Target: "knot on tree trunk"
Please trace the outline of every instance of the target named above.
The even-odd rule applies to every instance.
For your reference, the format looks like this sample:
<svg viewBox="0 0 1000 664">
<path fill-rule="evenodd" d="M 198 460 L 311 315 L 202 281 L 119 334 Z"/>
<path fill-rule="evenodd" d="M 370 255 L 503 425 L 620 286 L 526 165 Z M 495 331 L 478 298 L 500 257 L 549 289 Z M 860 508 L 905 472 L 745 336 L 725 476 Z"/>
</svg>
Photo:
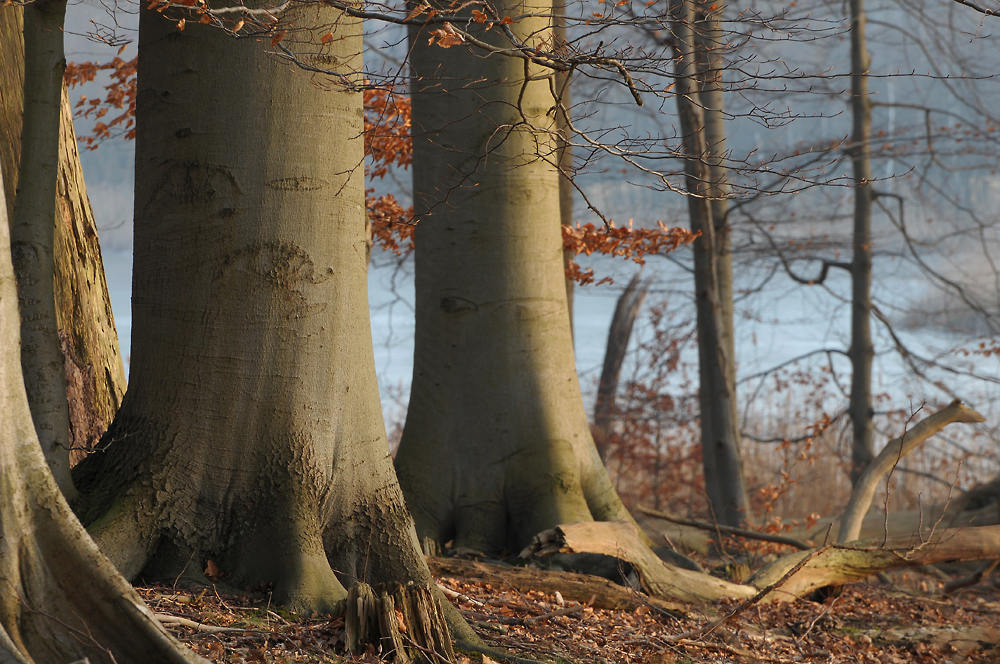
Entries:
<svg viewBox="0 0 1000 664">
<path fill-rule="evenodd" d="M 355 654 L 362 652 L 371 645 L 384 655 L 393 655 L 397 664 L 421 663 L 436 664 L 456 661 L 442 606 L 431 585 L 410 583 L 405 584 L 384 584 L 372 586 L 361 582 L 349 590 L 346 617 L 345 616 L 348 647 Z"/>
</svg>

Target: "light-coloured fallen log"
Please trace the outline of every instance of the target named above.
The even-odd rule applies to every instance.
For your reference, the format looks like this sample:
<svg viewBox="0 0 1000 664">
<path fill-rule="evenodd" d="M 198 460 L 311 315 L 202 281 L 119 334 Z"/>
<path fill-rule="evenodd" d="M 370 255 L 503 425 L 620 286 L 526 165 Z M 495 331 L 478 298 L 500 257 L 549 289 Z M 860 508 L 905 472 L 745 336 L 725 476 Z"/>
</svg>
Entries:
<svg viewBox="0 0 1000 664">
<path fill-rule="evenodd" d="M 766 601 L 789 601 L 806 595 L 822 587 L 841 585 L 866 578 L 879 572 L 897 568 L 918 566 L 947 561 L 978 560 L 1000 558 L 1000 525 L 975 528 L 943 529 L 924 541 L 912 536 L 890 538 L 885 541 L 860 541 L 849 544 L 836 544 L 819 549 L 805 565 L 776 589 Z M 758 571 L 748 582 L 756 587 L 763 588 L 773 583 L 811 552 L 798 552 L 783 557 Z"/>
<path fill-rule="evenodd" d="M 863 518 L 867 514 L 879 484 L 884 476 L 902 459 L 909 454 L 928 438 L 952 423 L 959 422 L 969 423 L 984 422 L 985 417 L 955 399 L 951 404 L 919 422 L 902 436 L 889 442 L 876 458 L 864 469 L 855 486 L 842 518 L 837 539 L 839 543 L 849 542 L 857 539 L 860 535 Z"/>
<path fill-rule="evenodd" d="M 1000 526 L 940 530 L 922 539 L 914 534 L 883 540 L 831 545 L 788 555 L 761 569 L 745 584 L 736 584 L 702 573 L 676 568 L 660 560 L 640 540 L 633 524 L 623 521 L 567 524 L 539 534 L 521 556 L 561 553 L 598 553 L 613 556 L 631 563 L 639 574 L 643 588 L 654 597 L 692 602 L 710 602 L 723 598 L 746 599 L 771 586 L 776 586 L 762 601 L 769 602 L 790 601 L 807 595 L 820 588 L 858 581 L 880 572 L 896 568 L 919 566 L 947 561 L 976 560 L 1000 558 Z M 790 574 L 804 560 L 802 566 Z"/>
<path fill-rule="evenodd" d="M 756 589 L 705 574 L 676 567 L 660 560 L 640 538 L 636 527 L 632 522 L 619 521 L 615 522 L 586 522 L 563 525 L 536 535 L 532 543 L 520 555 L 523 559 L 535 555 L 543 556 L 555 553 L 598 553 L 615 557 L 629 562 L 637 571 L 644 589 L 652 596 L 689 602 L 714 601 L 723 598 L 749 598 L 758 593 Z"/>
</svg>

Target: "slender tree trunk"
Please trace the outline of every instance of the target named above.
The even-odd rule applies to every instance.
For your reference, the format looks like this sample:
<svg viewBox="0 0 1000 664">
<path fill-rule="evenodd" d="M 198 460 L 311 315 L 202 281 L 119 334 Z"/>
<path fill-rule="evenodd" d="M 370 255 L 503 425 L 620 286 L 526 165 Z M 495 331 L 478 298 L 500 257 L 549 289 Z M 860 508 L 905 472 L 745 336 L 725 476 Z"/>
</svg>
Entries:
<svg viewBox="0 0 1000 664">
<path fill-rule="evenodd" d="M 865 36 L 866 18 L 863 0 L 851 0 L 851 27 L 852 93 L 851 106 L 853 121 L 851 154 L 854 172 L 855 193 L 852 274 L 852 309 L 850 358 L 853 370 L 849 408 L 853 429 L 851 476 L 852 484 L 856 482 L 874 455 L 871 382 L 874 351 L 871 335 L 872 232 L 871 227 L 873 197 L 870 148 L 871 106 L 868 89 L 868 72 L 870 63 Z"/>
<path fill-rule="evenodd" d="M 636 273 L 618 299 L 609 330 L 605 355 L 594 408 L 594 434 L 595 443 L 602 458 L 606 463 L 616 411 L 615 403 L 622 369 L 633 327 L 647 293 L 647 285 L 641 283 L 639 273 Z"/>
<path fill-rule="evenodd" d="M 716 519 L 724 525 L 736 525 L 750 516 L 736 437 L 734 393 L 729 387 L 731 357 L 727 355 L 718 286 L 717 249 L 711 205 L 707 197 L 712 176 L 705 158 L 707 152 L 703 113 L 698 103 L 697 67 L 695 59 L 694 4 L 689 0 L 674 0 L 674 37 L 677 48 L 676 81 L 678 112 L 686 153 L 691 156 L 686 163 L 688 191 L 692 193 L 688 198 L 692 230 L 702 234 L 693 244 L 695 264 L 695 283 L 698 332 L 702 452 L 707 494 Z"/>
<path fill-rule="evenodd" d="M 10 249 L 5 190 L 0 186 L 0 287 L 0 414 L 0 571 L 4 586 L 0 596 L 0 662 L 22 664 L 79 661 L 86 657 L 91 663 L 144 664 L 205 662 L 167 633 L 129 585 L 100 552 L 73 515 L 49 471 L 32 422 L 19 360 L 19 312 Z"/>
<path fill-rule="evenodd" d="M 70 464 L 77 463 L 104 433 L 119 405 L 127 384 L 105 277 L 95 221 L 84 182 L 68 98 L 64 90 L 60 109 L 59 156 L 54 240 L 55 268 L 54 285 L 56 313 L 66 379 L 70 434 Z M 12 214 L 20 155 L 24 80 L 22 7 L 13 5 L 0 10 L 0 87 L 5 91 L 0 100 L 0 165 L 10 176 L 5 179 L 8 213 Z"/>
<path fill-rule="evenodd" d="M 725 38 L 720 19 L 726 5 L 702 0 L 698 3 L 698 28 L 695 34 L 695 49 L 699 72 L 699 101 L 702 107 L 706 148 L 705 158 L 710 178 L 707 189 L 709 195 L 716 250 L 716 277 L 719 296 L 721 341 L 728 358 L 727 369 L 727 387 L 732 394 L 731 404 L 734 411 L 731 416 L 735 428 L 734 441 L 741 441 L 736 396 L 736 373 L 734 329 L 733 276 L 731 241 L 727 197 L 730 191 L 724 162 L 726 157 L 723 81 Z M 748 513 L 744 517 L 749 519 L 753 516 Z"/>
<path fill-rule="evenodd" d="M 66 6 L 66 0 L 42 0 L 24 6 L 25 90 L 19 177 L 11 227 L 11 243 L 21 315 L 22 366 L 32 416 L 43 451 L 59 487 L 70 500 L 77 495 L 70 476 L 69 452 L 70 444 L 69 419 L 66 398 L 66 385 L 54 295 L 55 216 L 59 157 L 59 132 L 65 62 L 62 30 Z"/>
<path fill-rule="evenodd" d="M 361 91 L 296 70 L 268 53 L 263 42 L 231 39 L 221 30 L 189 22 L 183 33 L 157 11 L 142 8 L 140 16 L 133 297 L 133 353 L 129 392 L 104 440 L 109 447 L 78 465 L 84 515 L 97 542 L 127 578 L 200 578 L 210 559 L 233 587 L 273 582 L 275 601 L 300 611 L 333 611 L 354 584 L 425 584 L 431 581 L 390 460 L 375 375 L 367 300 Z M 297 27 L 287 46 L 303 61 L 332 68 L 355 84 L 361 83 L 361 23 L 325 5 L 310 5 L 289 10 L 281 19 Z M 327 29 L 303 27 L 334 25 L 336 39 L 321 43 Z"/>
<path fill-rule="evenodd" d="M 484 551 L 517 551 L 537 533 L 558 524 L 577 521 L 630 518 L 610 482 L 592 441 L 575 369 L 566 295 L 560 227 L 559 173 L 541 155 L 552 155 L 556 148 L 552 95 L 546 80 L 524 81 L 526 72 L 533 76 L 543 72 L 517 58 L 483 57 L 460 45 L 446 50 L 429 45 L 422 30 L 411 31 L 413 80 L 414 196 L 417 217 L 415 357 L 411 399 L 395 465 L 420 536 Z M 509 4 L 498 5 L 502 14 L 536 12 L 536 17 L 519 19 L 509 27 L 528 41 L 551 39 L 550 4 Z M 479 37 L 502 43 L 495 29 Z"/>
<path fill-rule="evenodd" d="M 565 111 L 556 110 L 555 116 L 557 133 L 557 161 L 560 170 L 559 189 L 560 222 L 564 226 L 571 226 L 573 222 L 573 208 L 574 188 L 567 175 L 573 174 L 573 160 L 570 129 L 566 117 L 572 107 L 570 80 L 566 72 L 555 72 L 554 76 L 555 88 L 559 103 Z M 553 34 L 558 51 L 565 51 L 567 38 L 565 14 L 566 0 L 553 0 Z M 573 312 L 575 280 L 567 278 L 565 282 L 567 295 L 567 304 L 572 334 L 573 328 Z M 572 251 L 564 250 L 564 269 L 576 258 Z"/>
</svg>

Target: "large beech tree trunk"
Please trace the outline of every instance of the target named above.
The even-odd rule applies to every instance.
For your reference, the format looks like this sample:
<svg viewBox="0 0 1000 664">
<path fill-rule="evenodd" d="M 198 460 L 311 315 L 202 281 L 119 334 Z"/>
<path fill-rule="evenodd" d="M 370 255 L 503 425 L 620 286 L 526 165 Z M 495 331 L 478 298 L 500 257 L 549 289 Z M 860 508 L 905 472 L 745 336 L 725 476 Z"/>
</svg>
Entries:
<svg viewBox="0 0 1000 664">
<path fill-rule="evenodd" d="M 10 249 L 6 202 L 0 199 L 0 414 L 0 581 L 0 664 L 62 664 L 87 658 L 92 662 L 125 664 L 192 663 L 204 661 L 168 635 L 134 591 L 103 556 L 72 513 L 50 473 L 37 438 L 28 405 L 19 356 L 19 312 Z"/>
<path fill-rule="evenodd" d="M 107 452 L 90 455 L 77 469 L 86 500 L 82 510 L 101 549 L 128 578 L 198 577 L 210 559 L 233 587 L 273 583 L 275 601 L 299 611 L 331 611 L 357 582 L 423 585 L 431 580 L 390 461 L 376 382 L 367 305 L 361 92 L 287 67 L 256 40 L 233 40 L 220 30 L 190 22 L 182 33 L 158 12 L 142 8 L 140 20 L 132 359 L 129 391 L 106 437 Z M 282 15 L 299 28 L 287 43 L 302 61 L 329 68 L 360 84 L 361 24 L 326 6 L 312 5 Z M 336 40 L 320 43 L 325 30 L 300 27 L 336 25 Z"/>
<path fill-rule="evenodd" d="M 548 80 L 524 81 L 526 68 L 522 59 L 474 54 L 463 45 L 446 49 L 428 45 L 424 31 L 411 31 L 415 210 L 421 220 L 417 227 L 415 355 L 411 399 L 395 466 L 421 536 L 483 551 L 517 551 L 539 532 L 563 522 L 630 518 L 613 488 L 593 444 L 575 370 L 560 237 L 559 176 L 554 166 L 535 155 L 553 156 L 556 146 Z M 536 17 L 519 19 L 509 28 L 528 41 L 551 39 L 551 4 L 499 4 L 500 13 L 537 12 Z M 476 36 L 501 43 L 496 29 Z M 533 64 L 528 71 L 532 76 L 544 73 Z"/>
<path fill-rule="evenodd" d="M 731 314 L 731 286 L 729 290 L 729 327 L 725 322 L 725 311 L 720 301 L 718 257 L 712 206 L 707 198 L 712 192 L 712 174 L 703 157 L 707 152 L 704 113 L 698 103 L 698 74 L 696 58 L 696 36 L 693 26 L 695 14 L 693 0 L 673 0 L 674 38 L 677 55 L 676 64 L 677 105 L 685 153 L 691 157 L 686 161 L 688 204 L 692 230 L 702 234 L 693 244 L 695 289 L 699 354 L 699 396 L 703 465 L 707 492 L 714 518 L 724 525 L 737 526 L 744 520 L 752 517 L 744 484 L 738 445 L 732 349 Z"/>
<path fill-rule="evenodd" d="M 104 433 L 120 403 L 127 384 L 105 277 L 95 221 L 84 182 L 68 98 L 64 91 L 61 106 L 59 132 L 59 157 L 54 241 L 55 263 L 54 283 L 56 314 L 66 379 L 70 434 L 70 465 L 77 463 Z M 11 5 L 0 10 L 0 86 L 5 91 L 0 100 L 0 165 L 7 175 L 4 189 L 7 196 L 7 213 L 12 213 L 20 159 L 24 69 L 23 64 L 22 7 Z"/>
</svg>

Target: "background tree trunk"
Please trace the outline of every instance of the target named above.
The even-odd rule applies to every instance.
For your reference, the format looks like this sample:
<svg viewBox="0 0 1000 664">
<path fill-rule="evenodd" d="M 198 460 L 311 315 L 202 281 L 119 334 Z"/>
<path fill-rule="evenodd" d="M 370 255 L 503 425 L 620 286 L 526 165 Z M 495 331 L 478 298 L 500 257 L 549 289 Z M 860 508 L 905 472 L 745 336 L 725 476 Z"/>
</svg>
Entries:
<svg viewBox="0 0 1000 664">
<path fill-rule="evenodd" d="M 71 452 L 70 465 L 77 463 L 101 436 L 117 410 L 126 387 L 125 374 L 105 277 L 95 221 L 84 182 L 69 103 L 64 91 L 60 116 L 59 168 L 55 217 L 55 292 L 56 314 L 67 382 Z M 24 74 L 23 61 L 22 8 L 16 4 L 0 9 L 0 86 L 6 91 L 0 100 L 0 165 L 9 176 L 4 180 L 8 214 L 12 214 L 21 150 L 21 130 Z"/>
<path fill-rule="evenodd" d="M 744 484 L 737 440 L 735 394 L 730 388 L 732 357 L 727 354 L 722 307 L 719 300 L 717 250 L 711 205 L 707 197 L 712 176 L 705 159 L 707 151 L 704 118 L 698 101 L 697 67 L 694 28 L 694 3 L 690 0 L 674 0 L 674 38 L 677 50 L 676 81 L 678 112 L 686 152 L 687 188 L 692 195 L 687 196 L 692 230 L 702 234 L 693 244 L 699 354 L 699 398 L 703 464 L 707 491 L 714 518 L 724 525 L 738 526 L 742 520 L 751 518 L 749 503 Z"/>
<path fill-rule="evenodd" d="M 355 583 L 425 583 L 431 580 L 390 461 L 375 375 L 367 299 L 361 91 L 291 68 L 253 40 L 233 40 L 218 29 L 190 22 L 183 33 L 157 11 L 141 9 L 136 159 L 135 265 L 133 281 L 133 353 L 130 387 L 106 438 L 108 452 L 90 455 L 78 468 L 87 500 L 83 510 L 100 546 L 127 578 L 195 577 L 211 559 L 231 586 L 274 583 L 274 600 L 301 612 L 333 611 Z M 337 38 L 323 45 L 324 29 L 297 28 L 287 45 L 302 61 L 329 68 L 360 84 L 361 23 L 327 6 L 313 5 L 288 11 L 282 18 L 297 26 L 337 26 Z"/>
<path fill-rule="evenodd" d="M 871 335 L 872 232 L 871 225 L 873 196 L 870 147 L 871 111 L 867 78 L 870 62 L 866 41 L 866 17 L 863 0 L 851 0 L 851 107 L 853 122 L 851 155 L 854 172 L 855 195 L 854 228 L 853 232 L 851 345 L 849 355 L 853 369 L 849 409 L 853 430 L 852 456 L 850 474 L 852 484 L 856 482 L 874 455 L 873 428 L 873 408 L 871 387 L 874 350 Z"/>
<path fill-rule="evenodd" d="M 524 82 L 525 74 L 543 73 L 520 59 L 474 55 L 464 45 L 446 49 L 428 45 L 425 31 L 411 31 L 415 209 L 417 217 L 415 358 L 411 397 L 396 467 L 420 536 L 490 552 L 517 551 L 539 532 L 563 522 L 630 518 L 612 486 L 591 438 L 575 369 L 563 265 L 558 171 L 538 155 L 551 157 L 556 149 L 554 120 L 547 113 L 554 103 L 547 80 Z M 551 38 L 551 4 L 499 5 L 500 13 L 539 12 L 536 17 L 519 19 L 509 27 L 528 40 Z M 495 30 L 476 35 L 485 40 L 501 40 Z"/>
<path fill-rule="evenodd" d="M 24 47 L 25 51 L 24 102 L 19 177 L 10 229 L 13 263 L 18 282 L 18 296 L 21 315 L 21 360 L 31 413 L 43 452 L 58 485 L 69 500 L 77 496 L 70 475 L 69 453 L 70 439 L 65 377 L 54 295 L 55 216 L 59 154 L 59 131 L 65 63 L 62 31 L 66 6 L 66 0 L 41 0 L 24 6 Z"/>
<path fill-rule="evenodd" d="M 556 110 L 555 117 L 557 132 L 557 163 L 560 169 L 559 188 L 560 221 L 563 226 L 571 226 L 573 222 L 573 210 L 574 188 L 568 176 L 573 174 L 572 136 L 566 116 L 571 112 L 572 104 L 571 86 L 566 72 L 556 71 L 554 75 L 555 89 L 564 112 Z M 565 13 L 567 0 L 553 0 L 553 31 L 557 52 L 564 52 L 567 39 Z M 565 282 L 567 295 L 567 307 L 570 319 L 571 335 L 573 330 L 573 309 L 575 280 L 567 278 Z M 564 249 L 563 256 L 565 269 L 575 258 L 574 252 Z"/>
<path fill-rule="evenodd" d="M 728 216 L 729 203 L 727 197 L 730 191 L 725 165 L 726 154 L 723 75 L 726 64 L 724 54 L 726 37 L 721 25 L 721 17 L 725 7 L 724 3 L 701 0 L 696 7 L 698 13 L 695 34 L 695 56 L 698 67 L 698 87 L 705 134 L 705 156 L 709 177 L 706 190 L 711 199 L 709 205 L 715 237 L 715 269 L 720 315 L 720 340 L 727 357 L 726 387 L 732 395 L 730 402 L 733 411 L 730 417 L 734 427 L 733 439 L 738 447 L 741 439 L 737 404 L 734 317 L 732 249 Z M 746 512 L 743 519 L 752 520 L 752 514 Z"/>
<path fill-rule="evenodd" d="M 19 355 L 19 315 L 15 282 L 11 260 L 5 191 L 0 189 L 0 263 L 0 414 L 0 549 L 0 577 L 5 584 L 0 596 L 0 662 L 21 664 L 78 661 L 87 656 L 92 663 L 176 664 L 205 662 L 165 632 L 139 597 L 99 551 L 73 515 L 47 467 L 28 408 Z"/>
<path fill-rule="evenodd" d="M 612 429 L 616 415 L 616 399 L 621 373 L 633 327 L 647 294 L 647 284 L 640 283 L 640 274 L 636 272 L 618 299 L 609 329 L 607 345 L 594 408 L 594 434 L 595 443 L 602 459 L 606 461 L 612 434 Z"/>
</svg>

